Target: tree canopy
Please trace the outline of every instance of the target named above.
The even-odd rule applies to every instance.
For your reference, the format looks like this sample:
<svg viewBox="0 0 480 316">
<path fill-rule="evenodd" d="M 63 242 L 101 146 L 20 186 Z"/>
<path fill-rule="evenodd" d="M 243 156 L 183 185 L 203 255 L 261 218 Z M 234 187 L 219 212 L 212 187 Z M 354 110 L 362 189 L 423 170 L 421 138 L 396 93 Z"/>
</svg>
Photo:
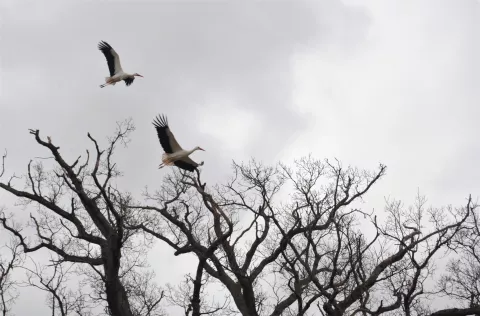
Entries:
<svg viewBox="0 0 480 316">
<path fill-rule="evenodd" d="M 135 125 L 128 120 L 118 125 L 118 129 L 105 145 L 88 133 L 92 146 L 83 157 L 68 162 L 62 154 L 61 149 L 37 130 L 30 131 L 35 143 L 51 153 L 53 163 L 47 168 L 42 160 L 31 160 L 23 177 L 7 176 L 7 153 L 3 157 L 0 172 L 0 188 L 16 197 L 31 213 L 28 222 L 17 221 L 18 215 L 4 205 L 0 218 L 2 229 L 13 238 L 0 255 L 0 312 L 9 316 L 20 286 L 29 286 L 47 294 L 46 302 L 53 312 L 62 315 L 83 315 L 148 316 L 169 315 L 169 307 L 176 306 L 185 315 L 241 315 L 245 316 L 282 315 L 416 315 L 480 315 L 480 273 L 478 208 L 471 197 L 454 207 L 433 208 L 427 206 L 424 196 L 417 195 L 415 205 L 407 208 L 398 200 L 387 200 L 381 217 L 377 211 L 368 211 L 359 204 L 386 174 L 386 166 L 380 164 L 376 170 L 362 170 L 334 161 L 316 159 L 310 156 L 300 158 L 291 165 L 280 163 L 270 166 L 253 159 L 246 163 L 233 162 L 231 177 L 222 183 L 208 185 L 202 181 L 201 171 L 187 172 L 174 169 L 163 177 L 162 183 L 153 191 L 146 191 L 143 196 L 135 196 L 119 187 L 116 180 L 123 175 L 115 161 L 115 150 L 119 144 L 126 144 Z M 155 271 L 146 261 L 146 254 L 155 242 L 167 245 L 176 256 L 190 255 L 196 258 L 191 274 L 177 284 L 161 284 L 162 271 Z M 50 254 L 50 264 L 42 266 L 27 258 L 40 251 Z M 450 299 L 452 308 L 439 309 L 432 302 L 442 299 Z M 443 257 L 449 258 L 446 270 L 438 269 L 435 263 Z M 25 278 L 16 280 L 12 273 L 16 270 L 25 270 Z"/>
</svg>

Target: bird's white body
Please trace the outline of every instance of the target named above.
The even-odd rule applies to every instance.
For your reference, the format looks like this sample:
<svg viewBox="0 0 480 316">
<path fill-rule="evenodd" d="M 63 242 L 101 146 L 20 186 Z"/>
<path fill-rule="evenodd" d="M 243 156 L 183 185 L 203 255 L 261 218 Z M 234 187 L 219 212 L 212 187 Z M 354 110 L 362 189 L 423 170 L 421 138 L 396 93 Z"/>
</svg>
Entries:
<svg viewBox="0 0 480 316">
<path fill-rule="evenodd" d="M 129 74 L 122 71 L 120 72 L 115 74 L 114 76 L 110 77 L 105 77 L 105 83 L 108 84 L 115 85 L 115 83 L 123 80 L 128 78 L 132 78 L 134 77 L 133 74 Z"/>
<path fill-rule="evenodd" d="M 183 150 L 183 149 L 170 154 L 166 153 L 162 153 L 162 165 L 165 166 L 169 166 L 174 165 L 174 161 L 181 160 L 186 158 L 195 151 L 200 149 L 197 147 L 191 150 Z M 202 162 L 200 165 L 203 164 Z"/>
</svg>

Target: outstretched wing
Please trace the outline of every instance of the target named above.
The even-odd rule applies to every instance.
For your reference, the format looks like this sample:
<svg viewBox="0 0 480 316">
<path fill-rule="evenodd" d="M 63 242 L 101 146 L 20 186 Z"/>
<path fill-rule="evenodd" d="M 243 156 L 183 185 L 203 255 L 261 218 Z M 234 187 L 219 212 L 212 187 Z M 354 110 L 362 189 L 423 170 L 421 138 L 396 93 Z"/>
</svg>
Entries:
<svg viewBox="0 0 480 316">
<path fill-rule="evenodd" d="M 185 157 L 180 160 L 176 160 L 174 163 L 176 166 L 182 169 L 189 171 L 193 171 L 197 168 L 199 164 L 198 164 L 192 160 L 188 157 Z"/>
<path fill-rule="evenodd" d="M 181 146 L 177 142 L 173 134 L 170 130 L 168 124 L 167 117 L 158 115 L 153 122 L 154 127 L 155 126 L 160 143 L 166 153 L 171 153 L 176 152 L 182 150 Z"/>
<path fill-rule="evenodd" d="M 111 76 L 112 76 L 119 72 L 123 71 L 120 63 L 120 59 L 119 56 L 113 48 L 107 43 L 103 41 L 100 41 L 98 45 L 98 49 L 103 53 L 107 61 L 109 69 L 110 75 Z"/>
<path fill-rule="evenodd" d="M 128 86 L 132 84 L 135 78 L 133 77 L 129 77 L 125 79 L 124 80 L 126 84 L 126 86 Z"/>
</svg>

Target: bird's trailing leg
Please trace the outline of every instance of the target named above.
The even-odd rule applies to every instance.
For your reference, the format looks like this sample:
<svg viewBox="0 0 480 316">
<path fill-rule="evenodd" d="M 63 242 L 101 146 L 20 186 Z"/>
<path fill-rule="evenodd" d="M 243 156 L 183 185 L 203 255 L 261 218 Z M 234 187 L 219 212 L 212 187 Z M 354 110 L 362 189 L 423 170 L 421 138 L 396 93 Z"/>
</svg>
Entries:
<svg viewBox="0 0 480 316">
<path fill-rule="evenodd" d="M 108 85 L 115 85 L 115 82 L 111 83 L 113 82 L 107 82 L 104 84 L 100 85 L 100 88 L 102 88 Z"/>
<path fill-rule="evenodd" d="M 100 85 L 100 88 L 102 88 L 108 85 L 114 85 L 117 83 L 115 82 L 111 83 L 107 83 Z"/>
<path fill-rule="evenodd" d="M 102 88 L 108 85 L 115 85 L 116 82 L 110 77 L 106 77 L 105 80 L 106 82 L 104 84 L 100 85 L 100 88 Z"/>
</svg>

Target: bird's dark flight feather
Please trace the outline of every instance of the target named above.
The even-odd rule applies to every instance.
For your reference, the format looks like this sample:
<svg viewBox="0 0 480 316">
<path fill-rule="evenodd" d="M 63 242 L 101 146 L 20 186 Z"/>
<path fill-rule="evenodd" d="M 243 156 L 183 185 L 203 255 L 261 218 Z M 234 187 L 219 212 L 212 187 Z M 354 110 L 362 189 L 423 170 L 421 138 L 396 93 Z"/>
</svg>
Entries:
<svg viewBox="0 0 480 316">
<path fill-rule="evenodd" d="M 124 79 L 126 86 L 128 86 L 132 84 L 135 78 L 134 77 L 130 77 L 125 79 Z"/>
<path fill-rule="evenodd" d="M 193 171 L 197 168 L 196 167 L 182 160 L 177 160 L 173 162 L 177 167 L 188 171 Z"/>
<path fill-rule="evenodd" d="M 168 126 L 168 122 L 166 117 L 162 115 L 161 117 L 159 114 L 153 122 L 154 127 L 155 126 L 160 143 L 166 153 L 173 153 L 172 146 L 170 145 L 169 138 L 167 132 Z"/>
<path fill-rule="evenodd" d="M 109 44 L 103 41 L 100 41 L 98 45 L 98 49 L 101 50 L 105 57 L 107 61 L 110 74 L 110 76 L 113 76 L 115 73 L 115 65 L 114 67 L 115 62 L 115 58 L 111 52 L 112 48 Z"/>
</svg>

